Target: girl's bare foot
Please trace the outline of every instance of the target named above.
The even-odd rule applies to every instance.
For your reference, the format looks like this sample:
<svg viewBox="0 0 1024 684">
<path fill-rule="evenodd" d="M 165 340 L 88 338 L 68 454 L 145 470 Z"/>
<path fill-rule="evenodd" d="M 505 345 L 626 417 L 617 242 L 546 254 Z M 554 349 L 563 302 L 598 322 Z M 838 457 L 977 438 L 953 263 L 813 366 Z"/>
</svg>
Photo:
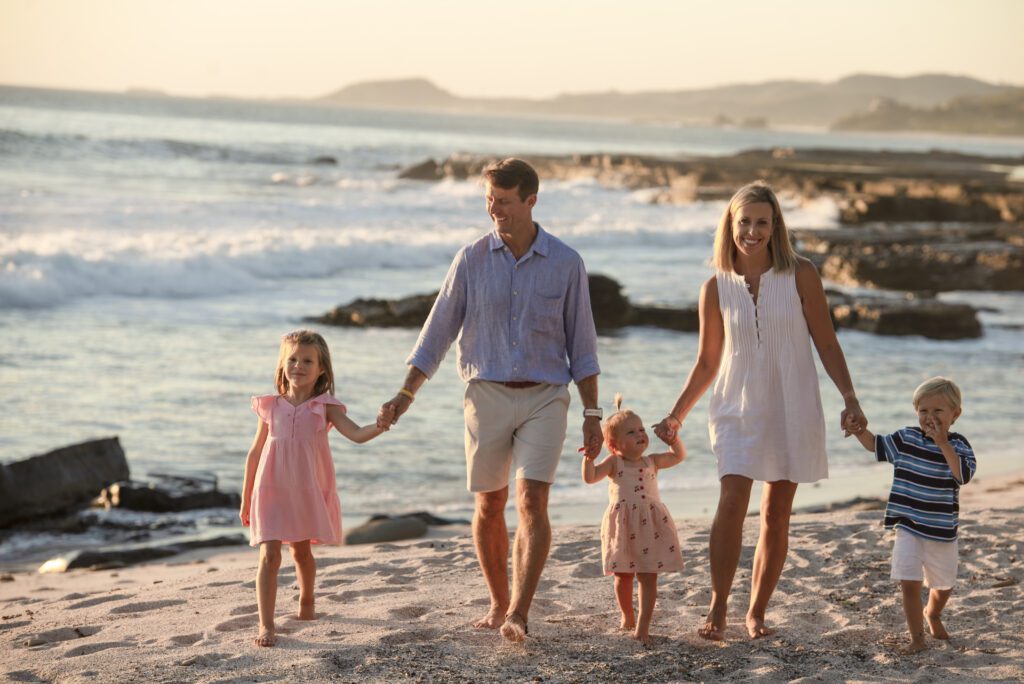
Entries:
<svg viewBox="0 0 1024 684">
<path fill-rule="evenodd" d="M 940 614 L 936 614 L 932 616 L 925 610 L 924 615 L 930 633 L 935 639 L 946 640 L 950 639 L 949 635 L 940 619 Z"/>
<path fill-rule="evenodd" d="M 720 609 L 712 608 L 707 615 L 704 626 L 698 629 L 698 635 L 703 638 L 709 640 L 720 641 L 724 640 L 724 634 L 726 626 L 726 609 Z"/>
<path fill-rule="evenodd" d="M 494 606 L 493 605 L 486 615 L 473 623 L 473 627 L 480 629 L 498 629 L 505 621 L 505 609 Z"/>
<path fill-rule="evenodd" d="M 299 620 L 317 620 L 314 604 L 305 605 L 300 604 L 299 610 L 297 616 Z"/>
<path fill-rule="evenodd" d="M 258 635 L 254 640 L 255 645 L 262 647 L 273 647 L 276 643 L 276 636 L 274 627 L 261 627 Z"/>
<path fill-rule="evenodd" d="M 763 616 L 756 616 L 748 613 L 745 621 L 749 636 L 753 639 L 769 636 L 775 633 L 774 629 L 765 626 Z"/>
<path fill-rule="evenodd" d="M 646 648 L 651 648 L 652 644 L 652 639 L 648 633 L 641 634 L 638 632 L 634 632 L 633 638 L 638 641 Z"/>
<path fill-rule="evenodd" d="M 631 616 L 623 615 L 620 625 L 620 630 L 625 631 L 632 631 L 635 629 L 636 625 L 635 617 Z"/>
</svg>

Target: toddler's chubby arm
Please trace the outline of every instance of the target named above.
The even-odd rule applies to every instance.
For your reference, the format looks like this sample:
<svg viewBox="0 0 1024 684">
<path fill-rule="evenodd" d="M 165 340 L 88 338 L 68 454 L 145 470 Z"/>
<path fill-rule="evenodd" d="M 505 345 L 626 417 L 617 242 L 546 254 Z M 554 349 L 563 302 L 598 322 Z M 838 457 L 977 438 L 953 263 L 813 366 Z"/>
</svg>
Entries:
<svg viewBox="0 0 1024 684">
<path fill-rule="evenodd" d="M 593 457 L 584 457 L 582 465 L 582 477 L 585 483 L 589 484 L 593 484 L 610 475 L 614 464 L 614 458 L 611 454 L 599 464 L 595 465 L 596 455 Z"/>
<path fill-rule="evenodd" d="M 963 473 L 961 467 L 960 458 L 949 441 L 947 428 L 933 420 L 929 420 L 924 427 L 924 432 L 926 436 L 931 438 L 940 449 L 947 463 L 956 482 L 962 485 L 964 481 Z"/>
<path fill-rule="evenodd" d="M 365 443 L 387 431 L 387 429 L 379 427 L 375 424 L 360 426 L 350 419 L 338 405 L 326 405 L 327 418 L 343 436 L 356 443 Z"/>
<path fill-rule="evenodd" d="M 851 432 L 857 439 L 865 449 L 873 453 L 875 452 L 875 435 L 865 427 L 851 429 Z"/>
<path fill-rule="evenodd" d="M 252 494 L 254 486 L 255 476 L 261 456 L 269 431 L 268 424 L 259 418 L 257 431 L 246 458 L 243 490 L 239 515 L 243 526 L 249 526 Z"/>
<path fill-rule="evenodd" d="M 677 435 L 674 441 L 669 446 L 672 451 L 667 452 L 652 454 L 650 458 L 656 469 L 659 470 L 672 467 L 682 462 L 686 457 L 686 450 L 682 441 Z"/>
</svg>

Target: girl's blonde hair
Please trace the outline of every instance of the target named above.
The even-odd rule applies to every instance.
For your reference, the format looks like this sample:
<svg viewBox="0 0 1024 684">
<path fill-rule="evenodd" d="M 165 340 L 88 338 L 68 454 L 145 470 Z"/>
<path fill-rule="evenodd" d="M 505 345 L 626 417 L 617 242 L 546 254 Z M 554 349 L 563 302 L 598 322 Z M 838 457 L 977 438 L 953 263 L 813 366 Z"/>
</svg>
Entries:
<svg viewBox="0 0 1024 684">
<path fill-rule="evenodd" d="M 787 272 L 793 270 L 797 263 L 796 254 L 792 246 L 779 201 L 768 183 L 762 180 L 758 180 L 739 189 L 730 200 L 719 221 L 713 249 L 712 265 L 717 271 L 734 272 L 737 249 L 732 235 L 734 215 L 741 207 L 756 203 L 766 203 L 772 206 L 772 230 L 768 245 L 768 249 L 772 262 L 772 268 L 780 272 Z"/>
<path fill-rule="evenodd" d="M 603 434 L 605 442 L 609 447 L 609 451 L 613 451 L 611 444 L 616 431 L 621 423 L 628 418 L 634 416 L 638 417 L 636 413 L 629 409 L 622 409 L 622 393 L 616 393 L 614 401 L 615 403 L 615 410 L 605 421 L 603 427 Z"/>
<path fill-rule="evenodd" d="M 962 397 L 961 391 L 955 382 L 950 379 L 940 376 L 936 376 L 925 381 L 915 389 L 912 401 L 916 410 L 921 399 L 926 396 L 931 395 L 937 395 L 946 399 L 954 409 L 961 409 Z"/>
<path fill-rule="evenodd" d="M 317 379 L 313 392 L 314 397 L 326 392 L 333 395 L 335 391 L 333 372 L 329 349 L 325 340 L 319 333 L 305 328 L 288 333 L 282 337 L 275 377 L 275 385 L 278 392 L 283 395 L 289 391 L 289 383 L 285 375 L 285 366 L 293 348 L 303 344 L 315 347 L 319 355 L 321 374 Z"/>
</svg>

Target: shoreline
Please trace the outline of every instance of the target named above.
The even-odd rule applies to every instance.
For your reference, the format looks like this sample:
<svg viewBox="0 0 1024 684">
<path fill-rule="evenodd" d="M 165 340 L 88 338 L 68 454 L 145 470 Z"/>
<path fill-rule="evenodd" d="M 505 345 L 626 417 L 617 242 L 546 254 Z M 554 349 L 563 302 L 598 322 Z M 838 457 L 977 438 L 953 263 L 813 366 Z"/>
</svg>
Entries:
<svg viewBox="0 0 1024 684">
<path fill-rule="evenodd" d="M 881 528 L 882 511 L 850 509 L 794 514 L 788 563 L 767 615 L 778 634 L 752 642 L 741 628 L 758 525 L 747 522 L 725 643 L 703 642 L 695 633 L 710 596 L 706 556 L 709 519 L 678 519 L 686 569 L 662 576 L 652 632 L 658 639 L 649 651 L 619 631 L 611 580 L 601 574 L 599 525 L 557 525 L 549 558 L 530 616 L 530 637 L 522 647 L 504 643 L 494 632 L 475 630 L 468 624 L 486 609 L 487 599 L 468 528 L 433 528 L 427 538 L 374 545 L 318 548 L 317 621 L 294 620 L 297 592 L 291 559 L 282 564 L 277 615 L 280 643 L 273 649 L 255 649 L 255 551 L 204 549 L 159 562 L 112 571 L 74 571 L 61 575 L 18 574 L 1 583 L 0 672 L 14 681 L 213 681 L 302 677 L 308 680 L 487 682 L 496 681 L 609 682 L 631 677 L 653 682 L 722 678 L 757 680 L 797 679 L 881 681 L 914 676 L 923 666 L 933 677 L 973 681 L 1022 678 L 1024 670 L 1022 591 L 1024 547 L 1018 533 L 1024 523 L 1024 471 L 969 483 L 961 495 L 960 579 L 943 617 L 952 641 L 929 640 L 929 650 L 915 657 L 898 656 L 895 649 L 906 637 L 898 592 L 887 577 L 892 535 Z"/>
</svg>

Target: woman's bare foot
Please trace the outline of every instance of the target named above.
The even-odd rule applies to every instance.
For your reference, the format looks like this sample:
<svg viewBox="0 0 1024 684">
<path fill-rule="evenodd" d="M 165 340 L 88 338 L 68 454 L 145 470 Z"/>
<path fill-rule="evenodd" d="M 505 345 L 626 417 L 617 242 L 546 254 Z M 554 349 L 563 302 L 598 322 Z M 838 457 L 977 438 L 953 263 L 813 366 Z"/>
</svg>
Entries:
<svg viewBox="0 0 1024 684">
<path fill-rule="evenodd" d="M 505 608 L 500 608 L 493 605 L 486 615 L 473 623 L 473 627 L 480 629 L 498 629 L 505 621 Z"/>
<path fill-rule="evenodd" d="M 633 632 L 632 638 L 638 641 L 646 648 L 651 648 L 653 641 L 650 635 L 646 633 L 642 634 L 638 632 Z"/>
<path fill-rule="evenodd" d="M 300 604 L 297 618 L 300 620 L 316 620 L 317 618 L 314 605 L 312 604 L 307 605 L 303 604 Z"/>
<path fill-rule="evenodd" d="M 910 643 L 905 647 L 901 648 L 898 652 L 902 655 L 912 655 L 926 650 L 928 647 L 923 634 L 920 634 L 912 639 Z"/>
<path fill-rule="evenodd" d="M 631 616 L 623 615 L 620 625 L 620 630 L 625 631 L 633 631 L 636 626 L 635 616 Z"/>
<path fill-rule="evenodd" d="M 712 608 L 707 615 L 705 623 L 702 627 L 698 629 L 698 635 L 705 639 L 716 641 L 720 641 L 724 640 L 724 634 L 727 622 L 725 609 Z"/>
<path fill-rule="evenodd" d="M 276 643 L 276 634 L 273 626 L 269 627 L 265 627 L 261 626 L 258 636 L 254 640 L 255 645 L 262 647 L 273 647 Z"/>
<path fill-rule="evenodd" d="M 748 613 L 745 621 L 749 636 L 753 639 L 769 636 L 775 633 L 774 629 L 765 626 L 763 616 L 756 616 Z"/>
<path fill-rule="evenodd" d="M 500 633 L 502 637 L 509 641 L 518 643 L 524 641 L 528 633 L 528 629 L 526 621 L 519 613 L 513 612 L 506 616 L 504 622 L 500 628 Z"/>
<path fill-rule="evenodd" d="M 946 640 L 950 639 L 949 635 L 940 619 L 940 613 L 932 616 L 925 610 L 924 615 L 930 633 L 935 639 Z"/>
</svg>

